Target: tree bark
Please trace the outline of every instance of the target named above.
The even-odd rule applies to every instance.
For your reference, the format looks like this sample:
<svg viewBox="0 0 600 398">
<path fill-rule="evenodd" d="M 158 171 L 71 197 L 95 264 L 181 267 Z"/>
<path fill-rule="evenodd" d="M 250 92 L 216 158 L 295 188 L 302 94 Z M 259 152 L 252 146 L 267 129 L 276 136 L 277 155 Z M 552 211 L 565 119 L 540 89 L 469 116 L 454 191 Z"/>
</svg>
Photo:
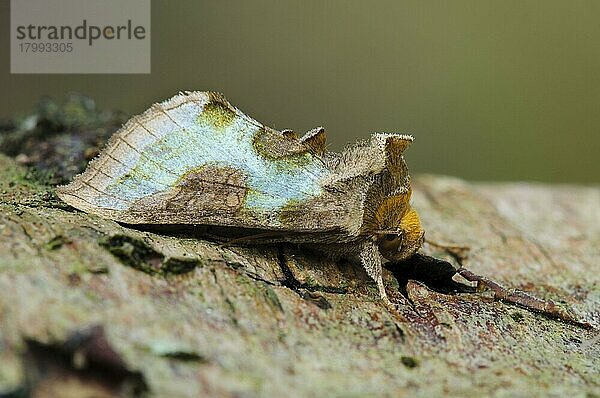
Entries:
<svg viewBox="0 0 600 398">
<path fill-rule="evenodd" d="M 399 306 L 399 316 L 389 312 L 379 299 L 376 286 L 357 265 L 335 262 L 293 246 L 227 247 L 208 241 L 136 230 L 74 210 L 54 196 L 54 188 L 27 178 L 27 172 L 10 158 L 0 156 L 0 393 L 40 396 L 132 396 L 139 395 L 188 397 L 207 396 L 298 396 L 594 396 L 600 393 L 599 332 L 548 318 L 496 300 L 485 293 L 443 294 L 417 281 L 399 282 L 392 271 L 385 269 L 385 279 L 392 301 L 404 290 L 412 304 Z M 414 205 L 419 211 L 429 240 L 467 245 L 472 249 L 465 265 L 475 272 L 546 299 L 552 299 L 590 323 L 599 325 L 600 188 L 527 184 L 477 184 L 440 176 L 414 177 Z M 446 253 L 426 244 L 423 253 L 443 258 Z"/>
</svg>

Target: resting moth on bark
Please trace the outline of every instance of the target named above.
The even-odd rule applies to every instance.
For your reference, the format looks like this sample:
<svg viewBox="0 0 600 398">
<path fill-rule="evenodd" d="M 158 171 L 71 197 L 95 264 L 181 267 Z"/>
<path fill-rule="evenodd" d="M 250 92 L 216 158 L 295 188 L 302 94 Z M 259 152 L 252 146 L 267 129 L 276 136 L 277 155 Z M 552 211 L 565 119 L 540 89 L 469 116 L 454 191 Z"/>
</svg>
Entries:
<svg viewBox="0 0 600 398">
<path fill-rule="evenodd" d="M 414 139 L 410 135 L 375 133 L 370 140 L 350 146 L 340 153 L 327 152 L 325 130 L 319 126 L 300 137 L 288 130 L 276 131 L 252 119 L 230 104 L 222 95 L 211 92 L 185 92 L 152 107 L 130 120 L 111 138 L 99 157 L 91 162 L 86 170 L 68 185 L 58 188 L 58 194 L 65 202 L 83 211 L 128 224 L 177 224 L 218 226 L 271 233 L 268 240 L 300 243 L 360 260 L 366 271 L 376 282 L 382 298 L 388 302 L 382 279 L 382 258 L 398 261 L 409 257 L 421 247 L 424 234 L 417 212 L 410 206 L 410 177 L 402 154 Z"/>
<path fill-rule="evenodd" d="M 230 104 L 221 94 L 210 92 L 184 92 L 150 108 L 142 114 L 131 119 L 112 137 L 100 155 L 69 184 L 58 188 L 59 197 L 75 208 L 126 224 L 207 226 L 229 232 L 229 237 L 239 234 L 262 237 L 262 243 L 287 242 L 302 244 L 327 253 L 360 261 L 368 274 L 377 284 L 381 298 L 390 306 L 382 278 L 382 264 L 384 260 L 402 261 L 416 253 L 424 242 L 424 232 L 417 213 L 410 205 L 411 190 L 409 173 L 402 155 L 414 139 L 409 135 L 376 133 L 368 140 L 349 146 L 340 153 L 327 152 L 325 130 L 319 126 L 300 137 L 290 130 L 277 131 L 252 119 Z"/>
</svg>

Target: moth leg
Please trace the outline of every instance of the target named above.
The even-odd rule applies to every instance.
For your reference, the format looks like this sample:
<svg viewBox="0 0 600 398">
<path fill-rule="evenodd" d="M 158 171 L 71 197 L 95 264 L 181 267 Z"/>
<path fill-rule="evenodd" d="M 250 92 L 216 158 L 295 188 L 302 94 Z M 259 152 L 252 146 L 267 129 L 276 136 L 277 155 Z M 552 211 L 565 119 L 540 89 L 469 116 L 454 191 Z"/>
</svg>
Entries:
<svg viewBox="0 0 600 398">
<path fill-rule="evenodd" d="M 441 249 L 447 253 L 452 257 L 461 265 L 468 257 L 470 251 L 470 247 L 465 245 L 457 245 L 433 241 L 426 238 L 425 242 L 431 246 Z"/>
<path fill-rule="evenodd" d="M 523 291 L 516 289 L 507 288 L 496 282 L 484 276 L 478 275 L 464 268 L 460 268 L 457 273 L 470 282 L 477 282 L 478 288 L 481 291 L 487 288 L 493 292 L 494 298 L 500 300 L 520 306 L 529 310 L 543 314 L 550 317 L 559 319 L 566 322 L 571 323 L 587 328 L 594 328 L 590 323 L 575 318 L 577 317 L 559 306 L 551 300 L 543 300 L 535 297 Z"/>
<path fill-rule="evenodd" d="M 382 274 L 382 258 L 378 248 L 373 242 L 369 242 L 364 244 L 359 254 L 360 261 L 369 276 L 376 282 L 379 292 L 381 298 L 387 306 L 395 310 L 395 307 L 388 297 L 384 286 Z"/>
</svg>

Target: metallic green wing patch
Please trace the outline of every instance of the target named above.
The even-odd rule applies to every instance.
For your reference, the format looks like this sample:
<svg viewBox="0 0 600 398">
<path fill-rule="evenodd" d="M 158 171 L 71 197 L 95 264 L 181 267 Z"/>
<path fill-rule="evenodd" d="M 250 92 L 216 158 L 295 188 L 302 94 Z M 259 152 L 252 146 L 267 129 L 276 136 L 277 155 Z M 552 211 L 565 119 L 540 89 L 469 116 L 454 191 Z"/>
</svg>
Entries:
<svg viewBox="0 0 600 398">
<path fill-rule="evenodd" d="M 304 147 L 288 155 L 285 151 L 285 141 L 293 142 L 274 130 L 268 129 L 230 105 L 223 97 L 212 93 L 190 93 L 179 95 L 168 101 L 154 106 L 141 116 L 133 119 L 116 135 L 98 161 L 91 165 L 91 170 L 96 172 L 96 176 L 84 176 L 78 180 L 83 187 L 78 192 L 89 205 L 112 210 L 125 210 L 138 200 L 171 189 L 189 173 L 203 167 L 235 169 L 243 176 L 246 190 L 243 206 L 249 209 L 274 210 L 285 206 L 291 201 L 301 201 L 319 195 L 323 178 L 329 173 L 320 160 Z M 261 148 L 261 141 L 276 143 L 280 140 L 281 152 L 279 157 L 268 156 L 269 151 Z M 207 174 L 205 178 L 219 178 L 220 174 Z"/>
</svg>

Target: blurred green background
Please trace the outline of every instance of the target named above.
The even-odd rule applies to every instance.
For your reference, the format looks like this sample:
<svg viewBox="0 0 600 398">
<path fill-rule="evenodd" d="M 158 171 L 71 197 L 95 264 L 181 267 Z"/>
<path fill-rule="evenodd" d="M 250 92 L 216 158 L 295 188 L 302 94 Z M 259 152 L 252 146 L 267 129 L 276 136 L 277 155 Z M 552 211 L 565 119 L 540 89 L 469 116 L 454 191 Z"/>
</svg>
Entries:
<svg viewBox="0 0 600 398">
<path fill-rule="evenodd" d="M 333 150 L 376 131 L 411 132 L 417 140 L 406 155 L 412 172 L 428 172 L 454 175 L 474 180 L 524 180 L 599 183 L 600 112 L 600 1 L 305 1 L 206 1 L 190 0 L 152 1 L 152 75 L 10 75 L 9 70 L 9 1 L 0 1 L 0 19 L 5 28 L 0 43 L 3 61 L 0 66 L 0 118 L 28 111 L 42 94 L 62 99 L 70 92 L 80 92 L 95 97 L 100 108 L 120 109 L 133 114 L 182 90 L 216 90 L 225 93 L 229 100 L 254 118 L 273 127 L 304 131 L 321 124 L 326 127 Z"/>
</svg>

